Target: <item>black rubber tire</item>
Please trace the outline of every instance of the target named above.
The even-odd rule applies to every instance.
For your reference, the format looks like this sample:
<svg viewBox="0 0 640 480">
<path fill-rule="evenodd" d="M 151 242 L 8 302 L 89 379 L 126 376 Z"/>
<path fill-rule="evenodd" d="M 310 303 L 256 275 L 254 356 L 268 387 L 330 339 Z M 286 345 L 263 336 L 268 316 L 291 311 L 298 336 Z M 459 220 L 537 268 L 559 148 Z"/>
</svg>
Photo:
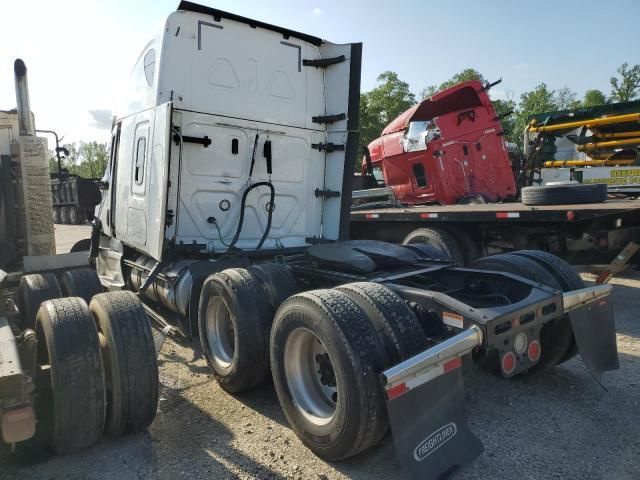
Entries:
<svg viewBox="0 0 640 480">
<path fill-rule="evenodd" d="M 325 460 L 336 461 L 353 456 L 379 442 L 388 431 L 388 419 L 385 404 L 385 395 L 378 376 L 388 365 L 386 353 L 365 313 L 344 293 L 334 290 L 315 290 L 298 294 L 286 300 L 278 310 L 272 328 L 270 345 L 273 380 L 280 404 L 291 427 L 304 444 L 314 453 Z M 284 356 L 288 337 L 299 328 L 308 329 L 322 342 L 334 367 L 338 396 L 335 413 L 329 422 L 323 425 L 317 425 L 310 422 L 302 415 L 294 403 L 286 377 Z"/>
<path fill-rule="evenodd" d="M 522 203 L 526 205 L 549 205 L 572 204 L 595 203 L 600 203 L 605 201 L 607 197 L 607 184 L 560 184 L 558 185 L 536 186 L 523 187 L 521 194 Z"/>
<path fill-rule="evenodd" d="M 567 292 L 584 288 L 586 285 L 580 276 L 571 265 L 555 255 L 547 252 L 535 250 L 523 250 L 514 252 L 514 254 L 524 256 L 536 262 L 548 271 L 558 282 L 561 286 L 563 292 Z M 578 352 L 576 341 L 573 336 L 571 345 L 563 356 L 556 364 L 564 363 L 574 357 Z"/>
<path fill-rule="evenodd" d="M 34 328 L 37 312 L 42 302 L 48 300 L 63 297 L 62 292 L 58 281 L 54 273 L 43 273 L 41 274 L 32 274 L 23 276 L 20 281 L 18 292 L 19 307 L 23 328 Z"/>
<path fill-rule="evenodd" d="M 433 246 L 444 252 L 455 263 L 459 265 L 464 265 L 464 257 L 461 245 L 452 234 L 443 229 L 437 228 L 419 228 L 406 236 L 402 243 L 404 245 L 414 243 L 425 243 Z"/>
<path fill-rule="evenodd" d="M 54 224 L 60 224 L 61 222 L 61 217 L 60 210 L 58 207 L 54 207 L 53 210 L 53 220 Z"/>
<path fill-rule="evenodd" d="M 84 219 L 84 211 L 81 209 L 77 207 L 69 207 L 69 223 L 73 225 L 77 225 L 83 223 Z"/>
<path fill-rule="evenodd" d="M 95 270 L 88 268 L 82 268 L 65 271 L 62 275 L 60 283 L 64 297 L 81 297 L 89 304 L 93 296 L 102 293 L 104 291 L 99 279 Z"/>
<path fill-rule="evenodd" d="M 115 291 L 95 295 L 89 306 L 99 332 L 106 378 L 106 394 L 107 402 L 105 432 L 112 436 L 119 436 L 125 433 L 143 431 L 153 422 L 157 410 L 159 382 L 155 346 L 148 318 L 142 304 L 134 293 L 127 291 Z"/>
<path fill-rule="evenodd" d="M 38 391 L 36 408 L 39 422 L 37 436 L 44 439 L 51 449 L 58 454 L 66 454 L 86 448 L 97 442 L 102 437 L 105 415 L 105 380 L 96 325 L 84 300 L 71 297 L 44 301 L 38 312 L 36 323 L 36 331 L 39 344 L 38 360 L 40 367 L 49 365 L 49 375 L 40 377 L 37 385 Z M 51 382 L 45 384 L 45 378 Z"/>
<path fill-rule="evenodd" d="M 485 270 L 491 270 L 515 274 L 558 290 L 563 290 L 558 282 L 547 270 L 531 259 L 511 253 L 507 253 L 483 258 L 473 263 L 470 267 Z M 539 362 L 530 369 L 529 373 L 541 373 L 556 365 L 563 357 L 573 342 L 573 334 L 570 323 L 566 317 L 546 322 L 540 333 L 541 354 Z"/>
<path fill-rule="evenodd" d="M 266 308 L 261 301 L 261 288 L 257 281 L 245 268 L 228 269 L 210 276 L 204 282 L 200 296 L 198 320 L 200 341 L 203 353 L 212 370 L 215 378 L 223 389 L 231 393 L 239 393 L 250 390 L 265 382 L 269 377 L 269 354 L 268 341 L 273 312 L 270 307 Z M 234 335 L 233 356 L 229 366 L 222 365 L 214 355 L 207 336 L 207 309 L 213 297 L 219 297 L 229 313 Z"/>
<path fill-rule="evenodd" d="M 70 253 L 82 252 L 86 251 L 87 253 L 90 249 L 91 245 L 91 240 L 90 238 L 88 239 L 84 239 L 80 240 L 73 245 L 70 250 Z"/>
<path fill-rule="evenodd" d="M 481 253 L 479 245 L 470 233 L 457 228 L 449 228 L 449 231 L 459 243 L 463 251 L 464 265 L 469 265 L 473 262 L 481 257 Z"/>
<path fill-rule="evenodd" d="M 357 282 L 340 286 L 334 289 L 344 293 L 348 296 L 363 310 L 374 329 L 378 333 L 380 341 L 385 347 L 391 366 L 399 363 L 425 350 L 427 345 L 427 338 L 415 314 L 403 299 L 384 285 L 368 282 Z"/>
<path fill-rule="evenodd" d="M 273 263 L 251 265 L 247 270 L 251 275 L 255 277 L 264 293 L 265 297 L 272 308 L 274 314 L 277 309 L 286 299 L 300 291 L 300 287 L 291 272 L 290 268 L 285 265 Z"/>
<path fill-rule="evenodd" d="M 70 214 L 69 207 L 60 207 L 60 223 L 63 224 L 69 224 L 70 222 Z"/>
<path fill-rule="evenodd" d="M 428 259 L 432 259 L 445 261 L 452 262 L 452 260 L 446 253 L 430 244 L 422 243 L 412 243 L 410 244 L 404 244 L 403 246 L 417 254 L 421 257 Z"/>
</svg>

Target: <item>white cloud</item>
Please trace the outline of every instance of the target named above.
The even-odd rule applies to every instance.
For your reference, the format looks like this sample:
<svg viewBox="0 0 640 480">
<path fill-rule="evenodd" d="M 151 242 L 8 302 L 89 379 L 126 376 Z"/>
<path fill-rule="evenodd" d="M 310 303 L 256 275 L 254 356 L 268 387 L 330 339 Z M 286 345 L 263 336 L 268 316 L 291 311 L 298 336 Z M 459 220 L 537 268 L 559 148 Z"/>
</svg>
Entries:
<svg viewBox="0 0 640 480">
<path fill-rule="evenodd" d="M 93 117 L 93 121 L 90 125 L 97 129 L 106 130 L 110 130 L 112 126 L 112 122 L 113 116 L 112 111 L 108 109 L 92 109 L 94 110 L 89 110 L 89 114 Z"/>
<path fill-rule="evenodd" d="M 318 16 L 322 14 L 322 9 L 318 7 L 317 7 L 312 10 L 312 11 L 314 15 Z"/>
</svg>

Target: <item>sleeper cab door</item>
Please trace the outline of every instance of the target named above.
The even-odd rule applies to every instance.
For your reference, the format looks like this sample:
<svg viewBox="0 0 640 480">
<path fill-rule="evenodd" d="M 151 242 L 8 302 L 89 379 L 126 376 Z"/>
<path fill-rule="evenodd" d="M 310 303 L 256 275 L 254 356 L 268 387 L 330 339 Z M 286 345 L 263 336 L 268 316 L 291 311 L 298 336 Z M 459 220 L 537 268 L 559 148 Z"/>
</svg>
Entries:
<svg viewBox="0 0 640 480">
<path fill-rule="evenodd" d="M 117 160 L 117 178 L 115 187 L 117 202 L 115 206 L 115 236 L 124 243 L 160 261 L 164 244 L 167 190 L 169 163 L 171 103 L 166 103 L 122 120 L 120 153 Z"/>
</svg>

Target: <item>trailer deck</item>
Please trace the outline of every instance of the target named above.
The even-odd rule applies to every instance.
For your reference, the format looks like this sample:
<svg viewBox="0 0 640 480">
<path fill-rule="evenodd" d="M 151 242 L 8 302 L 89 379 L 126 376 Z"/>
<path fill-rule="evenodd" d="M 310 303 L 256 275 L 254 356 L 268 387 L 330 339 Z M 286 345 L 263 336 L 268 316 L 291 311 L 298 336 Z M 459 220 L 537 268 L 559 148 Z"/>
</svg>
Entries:
<svg viewBox="0 0 640 480">
<path fill-rule="evenodd" d="M 519 202 L 491 204 L 445 205 L 425 205 L 406 207 L 375 208 L 351 211 L 351 222 L 386 221 L 421 221 L 426 219 L 436 222 L 447 222 L 452 221 L 473 222 L 517 219 L 521 221 L 540 222 L 559 222 L 589 220 L 606 215 L 640 215 L 640 199 L 612 199 L 603 203 L 589 204 L 556 205 L 540 206 L 528 206 Z"/>
</svg>

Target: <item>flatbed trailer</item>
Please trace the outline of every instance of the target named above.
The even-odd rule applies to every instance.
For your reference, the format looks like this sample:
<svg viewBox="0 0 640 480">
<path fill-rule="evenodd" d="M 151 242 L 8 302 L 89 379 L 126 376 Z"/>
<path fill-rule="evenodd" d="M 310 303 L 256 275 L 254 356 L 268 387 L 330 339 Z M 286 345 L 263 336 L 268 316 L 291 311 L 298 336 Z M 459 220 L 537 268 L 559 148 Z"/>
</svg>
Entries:
<svg viewBox="0 0 640 480">
<path fill-rule="evenodd" d="M 457 241 L 467 264 L 482 255 L 522 249 L 542 249 L 558 255 L 571 264 L 607 264 L 631 241 L 637 242 L 640 238 L 640 199 L 608 199 L 604 203 L 537 206 L 528 206 L 519 202 L 490 204 L 393 206 L 383 207 L 361 205 L 351 211 L 351 237 L 355 239 L 372 238 L 397 243 L 410 239 L 412 233 L 419 229 L 442 229 Z M 640 260 L 637 255 L 631 262 L 637 264 Z"/>
</svg>

